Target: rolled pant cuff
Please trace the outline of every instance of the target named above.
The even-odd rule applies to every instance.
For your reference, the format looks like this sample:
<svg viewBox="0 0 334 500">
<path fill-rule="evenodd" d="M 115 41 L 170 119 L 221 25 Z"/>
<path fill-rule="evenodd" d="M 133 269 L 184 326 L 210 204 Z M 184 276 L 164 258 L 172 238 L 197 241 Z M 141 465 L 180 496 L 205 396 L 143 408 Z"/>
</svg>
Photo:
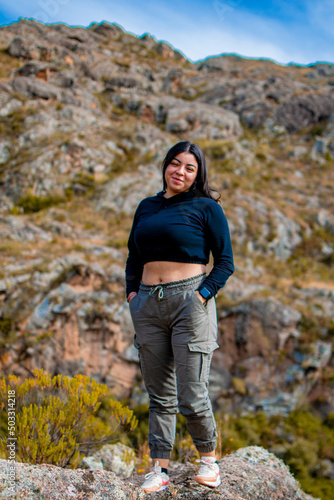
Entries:
<svg viewBox="0 0 334 500">
<path fill-rule="evenodd" d="M 214 451 L 216 448 L 216 443 L 210 443 L 206 445 L 202 445 L 200 446 L 196 445 L 197 451 L 200 453 L 208 453 Z"/>
<path fill-rule="evenodd" d="M 155 449 L 156 450 L 151 450 L 150 455 L 152 459 L 158 459 L 156 458 L 165 459 L 170 459 L 171 451 L 167 450 L 163 450 Z"/>
</svg>

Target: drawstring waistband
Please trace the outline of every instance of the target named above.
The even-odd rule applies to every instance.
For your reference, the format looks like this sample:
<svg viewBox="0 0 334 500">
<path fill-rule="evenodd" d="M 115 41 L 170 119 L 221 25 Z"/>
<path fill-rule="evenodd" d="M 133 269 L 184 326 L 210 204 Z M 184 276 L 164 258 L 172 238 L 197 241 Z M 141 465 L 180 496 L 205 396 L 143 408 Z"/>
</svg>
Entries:
<svg viewBox="0 0 334 500">
<path fill-rule="evenodd" d="M 163 298 L 164 294 L 163 287 L 162 285 L 158 285 L 154 287 L 153 286 L 149 293 L 149 295 L 151 295 L 155 293 L 155 291 L 159 290 L 159 292 L 158 296 L 159 300 Z"/>
<path fill-rule="evenodd" d="M 202 273 L 202 274 L 181 280 L 153 285 L 148 285 L 141 282 L 140 285 L 139 293 L 148 293 L 150 296 L 158 292 L 158 298 L 159 300 L 163 299 L 166 292 L 171 292 L 186 289 L 198 283 L 199 284 L 205 277 L 207 273 Z"/>
</svg>

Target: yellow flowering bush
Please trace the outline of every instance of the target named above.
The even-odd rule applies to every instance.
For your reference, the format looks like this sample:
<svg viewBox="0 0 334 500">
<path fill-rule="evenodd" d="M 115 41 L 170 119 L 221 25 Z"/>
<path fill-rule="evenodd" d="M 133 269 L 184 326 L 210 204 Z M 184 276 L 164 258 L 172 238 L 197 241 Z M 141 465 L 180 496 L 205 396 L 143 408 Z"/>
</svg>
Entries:
<svg viewBox="0 0 334 500">
<path fill-rule="evenodd" d="M 64 467 L 74 468 L 81 462 L 83 455 L 96 450 L 104 444 L 119 438 L 121 433 L 135 429 L 137 425 L 137 420 L 132 411 L 121 403 L 112 399 L 110 389 L 105 385 L 97 383 L 94 379 L 81 375 L 77 375 L 72 378 L 66 376 L 58 375 L 53 377 L 42 370 L 35 369 L 33 378 L 28 378 L 22 381 L 19 377 L 11 376 L 6 379 L 0 379 L 0 430 L 1 434 L 0 445 L 0 452 L 5 458 L 6 453 L 8 430 L 8 420 L 13 411 L 13 398 L 15 402 L 16 460 L 37 464 L 46 463 Z"/>
</svg>

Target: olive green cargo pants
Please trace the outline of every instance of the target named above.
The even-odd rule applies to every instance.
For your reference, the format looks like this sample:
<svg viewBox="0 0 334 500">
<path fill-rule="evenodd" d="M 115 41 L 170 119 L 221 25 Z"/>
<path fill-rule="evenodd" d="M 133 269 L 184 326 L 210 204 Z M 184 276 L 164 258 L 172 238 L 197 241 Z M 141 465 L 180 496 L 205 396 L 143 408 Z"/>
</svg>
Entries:
<svg viewBox="0 0 334 500">
<path fill-rule="evenodd" d="M 138 351 L 141 370 L 150 401 L 149 444 L 152 458 L 170 458 L 175 438 L 176 415 L 179 411 L 185 416 L 188 430 L 198 451 L 204 453 L 212 451 L 216 448 L 217 430 L 208 391 L 209 372 L 213 351 L 219 347 L 217 343 L 217 315 L 214 297 L 203 304 L 195 292 L 205 277 L 205 273 L 188 279 L 152 286 L 141 283 L 138 294 L 130 301 L 130 309 L 135 331 L 134 343 Z"/>
</svg>

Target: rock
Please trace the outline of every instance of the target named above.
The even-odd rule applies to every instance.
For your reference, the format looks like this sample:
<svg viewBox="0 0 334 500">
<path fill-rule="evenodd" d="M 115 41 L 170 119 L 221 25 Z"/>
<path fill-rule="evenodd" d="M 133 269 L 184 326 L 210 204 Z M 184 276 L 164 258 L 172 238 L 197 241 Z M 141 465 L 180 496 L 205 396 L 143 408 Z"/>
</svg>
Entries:
<svg viewBox="0 0 334 500">
<path fill-rule="evenodd" d="M 119 88 L 129 88 L 140 87 L 140 84 L 136 79 L 127 77 L 115 77 L 108 80 L 105 85 L 105 90 L 110 90 L 112 91 Z"/>
<path fill-rule="evenodd" d="M 222 365 L 232 377 L 244 378 L 248 397 L 241 402 L 232 397 L 237 407 L 242 407 L 245 411 L 249 411 L 256 406 L 266 409 L 268 408 L 268 399 L 274 399 L 277 411 L 282 411 L 282 405 L 278 405 L 278 393 L 280 398 L 286 387 L 286 373 L 294 363 L 290 361 L 280 366 L 276 358 L 283 348 L 288 352 L 299 349 L 295 344 L 300 335 L 298 324 L 302 315 L 296 310 L 273 299 L 265 300 L 250 300 L 235 307 L 226 308 L 219 320 L 223 322 L 223 329 L 219 335 L 218 342 L 221 347 L 214 352 L 212 363 L 212 367 L 215 372 L 219 372 Z M 290 407 L 284 402 L 286 408 L 291 411 L 297 403 L 297 396 L 286 392 Z M 304 387 L 305 393 L 311 392 L 312 384 Z M 305 375 L 301 359 L 298 368 Z M 265 405 L 260 402 L 266 401 Z M 275 411 L 270 408 L 270 412 Z M 231 388 L 233 388 L 231 379 Z"/>
<path fill-rule="evenodd" d="M 103 470 L 115 472 L 114 473 L 118 476 L 122 478 L 126 478 L 130 477 L 134 470 L 135 466 L 135 455 L 133 449 L 125 445 L 120 443 L 105 445 L 97 452 L 91 457 L 97 464 L 100 461 L 103 465 Z"/>
<path fill-rule="evenodd" d="M 2 117 L 10 115 L 22 107 L 23 103 L 19 100 L 16 98 L 12 98 L 14 99 L 10 99 L 0 110 L 0 116 L 2 116 Z"/>
<path fill-rule="evenodd" d="M 82 468 L 89 470 L 93 470 L 94 471 L 99 470 L 103 470 L 103 464 L 101 460 L 100 459 L 96 459 L 92 456 L 93 457 L 84 457 L 81 464 Z"/>
<path fill-rule="evenodd" d="M 238 276 L 233 276 L 229 279 L 228 286 L 224 291 L 224 295 L 232 301 L 232 302 L 243 301 L 258 292 L 262 291 L 266 289 L 266 287 L 260 284 L 259 285 L 253 284 L 248 284 L 236 277 Z"/>
<path fill-rule="evenodd" d="M 103 21 L 103 22 L 99 24 L 94 23 L 93 22 L 89 29 L 92 29 L 97 33 L 106 37 L 113 37 L 118 36 L 123 33 L 124 33 L 123 29 L 118 25 L 115 23 L 111 24 L 105 21 Z"/>
<path fill-rule="evenodd" d="M 277 122 L 285 126 L 286 130 L 291 133 L 296 132 L 301 129 L 310 125 L 315 124 L 322 120 L 329 118 L 334 109 L 334 100 L 330 95 L 314 94 L 307 94 L 293 99 L 279 106 L 276 110 L 275 115 Z"/>
<path fill-rule="evenodd" d="M 306 156 L 309 150 L 307 147 L 303 146 L 297 146 L 289 152 L 289 157 L 290 157 L 298 161 L 299 160 Z"/>
<path fill-rule="evenodd" d="M 156 166 L 141 166 L 136 174 L 130 174 L 126 173 L 107 183 L 101 194 L 98 206 L 98 210 L 105 209 L 109 209 L 116 213 L 121 213 L 132 214 L 137 207 L 139 203 L 144 197 L 153 195 L 162 190 L 162 183 L 161 174 Z M 133 186 L 141 186 L 139 190 L 133 191 Z M 130 194 L 127 197 L 126 193 Z"/>
<path fill-rule="evenodd" d="M 21 38 L 17 37 L 13 39 L 8 48 L 8 53 L 13 57 L 31 58 L 30 57 L 29 49 L 26 46 Z"/>
<path fill-rule="evenodd" d="M 327 365 L 331 358 L 332 352 L 332 344 L 329 342 L 316 341 L 310 345 L 310 353 L 304 356 L 303 363 L 302 361 L 303 367 L 306 370 L 310 368 L 317 370 L 323 368 Z"/>
<path fill-rule="evenodd" d="M 2 164 L 6 163 L 10 156 L 11 143 L 9 141 L 5 141 L 0 143 L 0 164 Z M 2 109 L 1 111 L 0 109 L 0 116 L 4 116 L 1 113 Z"/>
<path fill-rule="evenodd" d="M 25 64 L 14 73 L 18 76 L 22 76 L 27 77 L 32 75 L 37 76 L 41 79 L 47 81 L 50 73 L 53 72 L 58 71 L 57 65 L 36 61 L 33 62 L 29 62 Z"/>
<path fill-rule="evenodd" d="M 179 99 L 170 97 L 168 98 L 153 98 L 145 102 L 139 109 L 139 114 L 144 121 L 155 123 L 165 123 L 165 127 L 166 131 L 180 134 L 187 132 L 193 140 L 202 138 L 213 139 L 227 138 L 241 135 L 241 129 L 239 120 L 236 114 L 226 110 L 215 108 L 209 105 L 198 103 L 187 103 Z"/>
<path fill-rule="evenodd" d="M 107 276 L 101 266 L 96 262 L 89 265 L 75 253 L 56 260 L 49 265 L 49 272 L 32 271 L 21 266 L 21 271 L 31 272 L 0 280 L 0 295 L 5 294 L 7 303 L 15 297 L 15 305 L 26 318 L 24 328 L 26 339 L 30 338 L 35 346 L 25 361 L 25 366 L 31 369 L 37 366 L 42 366 L 50 373 L 62 373 L 70 376 L 79 373 L 94 377 L 99 382 L 107 383 L 120 398 L 129 397 L 139 373 L 138 360 L 122 354 L 133 344 L 133 329 L 127 303 L 120 307 L 112 290 L 119 281 L 118 275 L 114 280 Z M 34 341 L 41 332 L 50 332 L 35 345 Z M 27 292 L 30 296 L 30 301 L 26 301 Z M 124 267 L 122 278 L 124 282 Z M 11 356 L 16 356 L 12 350 Z M 114 257 L 120 256 L 115 252 Z"/>
<path fill-rule="evenodd" d="M 316 217 L 316 222 L 322 227 L 328 229 L 333 235 L 334 233 L 334 216 L 332 213 L 325 209 L 321 209 L 318 213 Z"/>
<path fill-rule="evenodd" d="M 174 51 L 170 45 L 164 42 L 160 42 L 154 46 L 154 48 L 159 55 L 166 59 L 169 59 L 174 57 Z"/>
<path fill-rule="evenodd" d="M 167 489 L 153 496 L 162 500 L 180 498 L 205 499 L 214 494 L 214 498 L 225 500 L 279 500 L 284 498 L 291 500 L 313 500 L 310 496 L 302 492 L 299 485 L 283 462 L 265 449 L 258 447 L 249 447 L 240 449 L 236 452 L 226 456 L 218 462 L 222 481 L 221 485 L 212 492 L 206 487 L 200 485 L 190 479 L 195 475 L 196 466 L 189 464 L 184 465 L 179 463 L 171 464 L 169 469 L 171 481 Z M 125 480 L 120 479 L 112 472 L 97 470 L 75 470 L 63 469 L 50 465 L 33 465 L 16 462 L 11 462 L 16 474 L 16 480 L 11 491 L 11 486 L 7 481 L 8 461 L 0 459 L 0 498 L 8 498 L 13 490 L 16 495 L 21 497 L 51 500 L 58 500 L 66 498 L 81 499 L 84 491 L 89 497 L 99 500 L 105 499 L 114 500 L 143 499 L 147 496 L 139 487 L 143 480 L 143 476 L 133 476 Z"/>
<path fill-rule="evenodd" d="M 14 79 L 11 83 L 13 90 L 23 95 L 31 97 L 39 97 L 43 99 L 59 99 L 60 97 L 59 90 L 54 86 L 48 83 L 42 81 L 38 79 L 32 79 L 28 77 L 19 77 Z"/>
<path fill-rule="evenodd" d="M 314 145 L 311 152 L 311 157 L 313 160 L 317 160 L 319 156 L 323 156 L 329 151 L 330 141 L 328 138 L 322 137 L 317 137 Z"/>
<path fill-rule="evenodd" d="M 174 93 L 182 89 L 182 80 L 183 74 L 182 70 L 178 69 L 173 69 L 169 71 L 165 80 L 162 87 L 162 92 Z"/>
<path fill-rule="evenodd" d="M 327 125 L 325 130 L 323 134 L 323 136 L 330 139 L 334 139 L 334 112 L 330 117 Z"/>
<path fill-rule="evenodd" d="M 248 127 L 251 129 L 257 129 L 264 125 L 266 119 L 270 116 L 271 112 L 271 107 L 265 103 L 261 102 L 255 103 L 246 105 L 248 106 L 241 107 L 240 114 L 241 121 Z"/>
<path fill-rule="evenodd" d="M 112 62 L 110 57 L 105 57 L 105 58 L 95 61 L 89 66 L 87 64 L 81 63 L 81 70 L 84 74 L 84 75 L 97 81 L 100 80 L 104 81 L 112 78 L 117 74 L 118 70 L 117 65 Z"/>
<path fill-rule="evenodd" d="M 0 216 L 0 235 L 3 237 L 14 240 L 23 241 L 28 241 L 33 242 L 37 240 L 49 241 L 53 238 L 50 234 L 31 222 L 26 222 L 17 217 L 13 216 Z"/>
<path fill-rule="evenodd" d="M 268 243 L 268 248 L 274 252 L 277 258 L 285 260 L 291 255 L 294 248 L 302 241 L 301 232 L 301 228 L 298 223 L 290 218 L 285 216 L 282 212 L 275 208 L 272 212 L 274 219 L 276 227 L 276 232 L 277 236 L 272 240 Z"/>
</svg>

